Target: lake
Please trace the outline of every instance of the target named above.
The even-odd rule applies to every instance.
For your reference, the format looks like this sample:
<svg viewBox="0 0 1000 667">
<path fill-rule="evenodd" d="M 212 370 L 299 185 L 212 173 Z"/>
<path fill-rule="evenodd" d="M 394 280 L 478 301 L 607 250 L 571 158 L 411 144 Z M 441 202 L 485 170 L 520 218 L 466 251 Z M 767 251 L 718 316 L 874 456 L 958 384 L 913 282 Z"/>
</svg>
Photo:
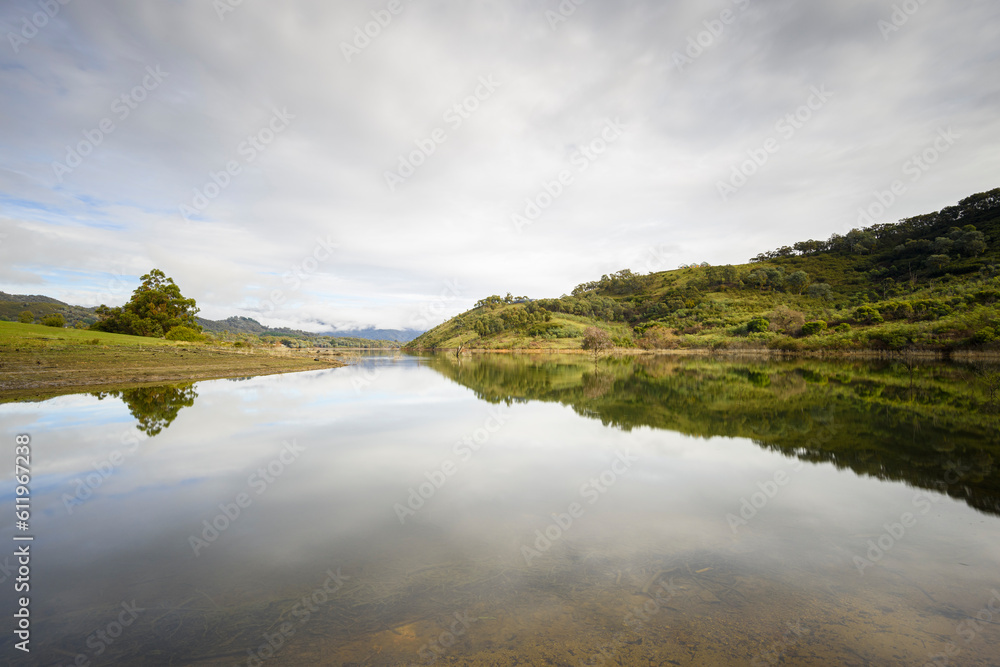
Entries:
<svg viewBox="0 0 1000 667">
<path fill-rule="evenodd" d="M 906 361 L 732 360 L 669 356 L 601 359 L 584 356 L 372 356 L 333 370 L 59 397 L 39 403 L 0 404 L 0 435 L 5 441 L 3 537 L 9 546 L 0 557 L 4 612 L 11 619 L 21 595 L 30 595 L 30 654 L 17 650 L 12 626 L 0 640 L 6 665 L 79 665 L 1000 665 L 1000 402 L 996 367 Z M 14 447 L 19 434 L 30 435 L 30 528 L 20 532 L 15 525 Z M 30 593 L 15 593 L 18 546 L 30 545 Z"/>
</svg>

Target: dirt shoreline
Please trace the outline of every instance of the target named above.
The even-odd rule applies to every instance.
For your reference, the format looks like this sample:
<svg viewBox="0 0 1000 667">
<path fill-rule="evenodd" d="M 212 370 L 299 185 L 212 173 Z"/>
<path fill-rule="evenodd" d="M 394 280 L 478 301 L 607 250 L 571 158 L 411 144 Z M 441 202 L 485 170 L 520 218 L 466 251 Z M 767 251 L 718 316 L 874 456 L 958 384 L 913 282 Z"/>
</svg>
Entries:
<svg viewBox="0 0 1000 667">
<path fill-rule="evenodd" d="M 347 365 L 341 353 L 325 350 L 261 350 L 241 351 L 197 345 L 193 346 L 132 348 L 71 346 L 45 348 L 5 349 L 0 360 L 0 403 L 41 400 L 67 394 L 190 382 L 204 380 L 277 374 L 341 367 Z"/>
</svg>

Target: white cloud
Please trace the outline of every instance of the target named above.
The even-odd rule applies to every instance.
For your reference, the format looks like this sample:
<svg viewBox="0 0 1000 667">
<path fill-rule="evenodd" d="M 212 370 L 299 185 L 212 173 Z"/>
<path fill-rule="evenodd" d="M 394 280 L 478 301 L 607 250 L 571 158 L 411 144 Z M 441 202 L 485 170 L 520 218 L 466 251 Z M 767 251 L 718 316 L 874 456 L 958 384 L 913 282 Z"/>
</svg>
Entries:
<svg viewBox="0 0 1000 667">
<path fill-rule="evenodd" d="M 995 113 L 1000 83 L 996 65 L 1000 10 L 993 2 L 926 3 L 886 41 L 876 23 L 892 13 L 892 3 L 786 0 L 703 3 L 585 3 L 552 31 L 544 13 L 560 4 L 551 0 L 410 3 L 348 64 L 339 45 L 386 3 L 243 3 L 221 21 L 210 3 L 107 1 L 69 4 L 17 52 L 0 42 L 0 127 L 0 288 L 91 304 L 114 273 L 138 276 L 156 265 L 171 275 L 207 316 L 253 315 L 273 290 L 285 291 L 285 304 L 261 320 L 293 326 L 327 323 L 404 327 L 454 279 L 465 288 L 448 306 L 458 310 L 493 292 L 556 296 L 616 268 L 664 269 L 692 261 L 739 262 L 772 247 L 844 231 L 857 223 L 857 209 L 901 175 L 902 164 L 942 127 L 953 127 L 963 138 L 884 215 L 884 221 L 931 211 L 998 184 L 1000 122 Z M 776 133 L 775 122 L 804 103 L 813 85 L 835 93 L 728 202 L 716 190 L 739 161 Z M 565 168 L 575 178 L 534 223 L 517 233 L 510 218 Z M 447 138 L 393 193 L 383 176 L 437 128 Z M 626 123 L 625 133 L 581 173 L 572 156 L 614 117 Z M 108 118 L 115 127 L 60 183 L 52 165 Z M 735 19 L 681 73 L 673 57 L 729 7 Z M 318 237 L 333 237 L 340 249 L 296 289 L 282 276 L 311 255 Z M 233 160 L 240 169 L 190 225 L 178 212 Z M 444 115 L 491 75 L 500 85 L 457 125 Z M 19 0 L 0 8 L 0 35 L 16 32 L 35 4 Z M 275 108 L 295 116 L 261 151 L 240 149 L 251 135 L 264 139 Z M 123 118 L 119 100 L 143 83 L 149 66 L 167 73 Z"/>
</svg>

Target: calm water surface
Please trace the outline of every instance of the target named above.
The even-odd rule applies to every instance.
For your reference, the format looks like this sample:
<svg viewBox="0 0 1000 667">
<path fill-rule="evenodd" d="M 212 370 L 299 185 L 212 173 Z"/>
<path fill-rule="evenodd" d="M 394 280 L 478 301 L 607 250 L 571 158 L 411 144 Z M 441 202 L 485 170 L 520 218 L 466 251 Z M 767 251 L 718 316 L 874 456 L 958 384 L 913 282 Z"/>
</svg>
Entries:
<svg viewBox="0 0 1000 667">
<path fill-rule="evenodd" d="M 14 553 L 14 438 L 31 435 L 31 654 L 16 650 L 11 626 L 0 640 L 3 661 L 19 665 L 770 665 L 1000 665 L 1000 411 L 990 389 L 996 369 L 899 363 L 745 362 L 668 358 L 592 361 L 585 357 L 366 357 L 350 368 L 0 405 L 0 433 L 10 460 L 3 468 L 3 554 Z M 16 557 L 0 556 L 3 611 L 12 625 Z"/>
</svg>

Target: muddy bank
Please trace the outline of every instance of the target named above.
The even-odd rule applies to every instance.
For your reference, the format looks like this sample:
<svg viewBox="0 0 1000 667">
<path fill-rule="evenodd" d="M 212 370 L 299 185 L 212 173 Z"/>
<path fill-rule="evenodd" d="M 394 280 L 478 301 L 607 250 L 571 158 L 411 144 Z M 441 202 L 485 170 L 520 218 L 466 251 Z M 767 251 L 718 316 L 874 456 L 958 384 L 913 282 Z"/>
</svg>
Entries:
<svg viewBox="0 0 1000 667">
<path fill-rule="evenodd" d="M 178 382 L 285 373 L 338 367 L 346 365 L 340 354 L 318 354 L 316 350 L 260 350 L 242 351 L 197 345 L 177 346 L 124 347 L 68 345 L 64 346 L 5 349 L 0 360 L 0 402 L 39 400 L 70 393 L 116 389 Z"/>
</svg>

